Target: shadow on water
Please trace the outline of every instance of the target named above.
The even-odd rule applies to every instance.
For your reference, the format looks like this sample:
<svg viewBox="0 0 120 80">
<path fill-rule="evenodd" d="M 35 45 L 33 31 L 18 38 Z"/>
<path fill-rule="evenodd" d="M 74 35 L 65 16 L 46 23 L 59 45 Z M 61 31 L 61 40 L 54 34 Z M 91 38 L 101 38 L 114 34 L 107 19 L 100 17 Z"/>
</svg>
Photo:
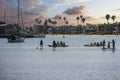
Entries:
<svg viewBox="0 0 120 80">
<path fill-rule="evenodd" d="M 56 47 L 52 47 L 54 48 L 51 50 L 56 51 Z"/>
<path fill-rule="evenodd" d="M 43 50 L 43 47 L 40 47 L 40 50 Z"/>
<path fill-rule="evenodd" d="M 103 51 L 113 51 L 111 52 L 115 53 L 116 49 L 117 48 L 102 48 Z"/>
</svg>

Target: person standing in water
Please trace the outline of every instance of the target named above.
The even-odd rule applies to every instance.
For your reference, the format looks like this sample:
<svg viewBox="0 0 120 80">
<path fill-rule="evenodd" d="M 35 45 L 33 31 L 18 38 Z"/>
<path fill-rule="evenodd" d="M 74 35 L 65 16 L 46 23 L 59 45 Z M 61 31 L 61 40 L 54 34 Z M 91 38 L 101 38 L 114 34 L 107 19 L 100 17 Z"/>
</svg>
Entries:
<svg viewBox="0 0 120 80">
<path fill-rule="evenodd" d="M 103 40 L 103 50 L 105 47 L 105 40 Z"/>
<path fill-rule="evenodd" d="M 113 38 L 112 42 L 112 46 L 114 50 L 115 48 L 115 42 Z"/>
<path fill-rule="evenodd" d="M 40 47 L 43 47 L 43 40 L 41 38 L 40 43 Z"/>
<path fill-rule="evenodd" d="M 53 47 L 56 47 L 57 45 L 55 40 L 53 40 Z"/>
<path fill-rule="evenodd" d="M 110 42 L 108 42 L 108 48 L 110 48 Z"/>
</svg>

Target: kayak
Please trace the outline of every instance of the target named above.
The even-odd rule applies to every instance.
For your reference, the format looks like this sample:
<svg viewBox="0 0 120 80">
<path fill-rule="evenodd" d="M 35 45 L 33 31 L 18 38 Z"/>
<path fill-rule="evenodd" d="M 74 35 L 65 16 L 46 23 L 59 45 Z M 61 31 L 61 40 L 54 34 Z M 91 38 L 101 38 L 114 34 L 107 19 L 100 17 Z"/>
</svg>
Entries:
<svg viewBox="0 0 120 80">
<path fill-rule="evenodd" d="M 102 45 L 99 46 L 95 45 L 91 45 L 87 44 L 83 46 L 88 47 L 100 47 Z"/>
<path fill-rule="evenodd" d="M 67 45 L 56 45 L 58 46 L 54 46 L 56 47 L 70 47 Z M 53 47 L 53 45 L 50 44 L 47 46 L 52 47 Z"/>
</svg>

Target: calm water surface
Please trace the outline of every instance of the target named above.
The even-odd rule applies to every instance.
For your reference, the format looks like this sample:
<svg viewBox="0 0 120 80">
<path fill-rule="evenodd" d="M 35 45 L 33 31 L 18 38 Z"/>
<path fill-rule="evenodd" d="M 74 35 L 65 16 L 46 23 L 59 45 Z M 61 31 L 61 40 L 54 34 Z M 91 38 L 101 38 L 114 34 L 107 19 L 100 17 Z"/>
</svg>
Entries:
<svg viewBox="0 0 120 80">
<path fill-rule="evenodd" d="M 67 36 L 64 38 L 61 36 L 47 36 L 44 40 L 43 38 L 44 43 L 44 47 L 41 51 L 41 49 L 36 49 L 36 47 L 40 45 L 39 44 L 40 38 L 27 38 L 24 43 L 9 43 L 8 44 L 7 39 L 0 39 L 0 80 L 119 80 L 120 78 L 120 36 Z M 93 42 L 98 42 L 103 40 L 104 38 L 107 42 L 113 40 L 111 39 L 115 39 L 116 43 L 116 50 L 114 51 L 110 50 L 106 50 L 104 51 L 99 47 L 84 47 L 84 43 L 85 44 Z M 47 46 L 47 45 L 52 43 L 53 39 L 57 40 L 58 41 L 64 41 L 71 47 L 62 48 L 58 48 L 54 49 Z"/>
</svg>

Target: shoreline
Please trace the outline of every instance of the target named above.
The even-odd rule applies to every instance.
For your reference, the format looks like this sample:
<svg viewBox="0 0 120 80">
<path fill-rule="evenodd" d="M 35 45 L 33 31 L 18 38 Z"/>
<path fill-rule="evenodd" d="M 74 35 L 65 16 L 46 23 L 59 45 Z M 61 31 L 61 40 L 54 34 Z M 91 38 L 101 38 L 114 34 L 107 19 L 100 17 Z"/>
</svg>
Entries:
<svg viewBox="0 0 120 80">
<path fill-rule="evenodd" d="M 116 35 L 112 34 L 114 35 L 110 34 L 109 34 L 105 35 L 107 34 L 103 35 L 93 34 L 88 35 L 90 34 L 53 34 L 55 35 L 51 34 L 47 34 L 47 35 L 60 36 L 120 36 L 120 34 Z"/>
<path fill-rule="evenodd" d="M 114 36 L 118 36 L 119 38 L 120 34 L 116 35 L 112 34 L 106 34 L 108 35 L 104 34 L 106 35 L 94 34 L 53 34 L 55 35 L 51 34 L 46 34 L 46 36 L 108 36 L 109 37 Z M 7 38 L 7 36 L 0 36 L 0 38 Z M 34 38 L 36 37 L 26 36 L 26 38 Z"/>
</svg>

